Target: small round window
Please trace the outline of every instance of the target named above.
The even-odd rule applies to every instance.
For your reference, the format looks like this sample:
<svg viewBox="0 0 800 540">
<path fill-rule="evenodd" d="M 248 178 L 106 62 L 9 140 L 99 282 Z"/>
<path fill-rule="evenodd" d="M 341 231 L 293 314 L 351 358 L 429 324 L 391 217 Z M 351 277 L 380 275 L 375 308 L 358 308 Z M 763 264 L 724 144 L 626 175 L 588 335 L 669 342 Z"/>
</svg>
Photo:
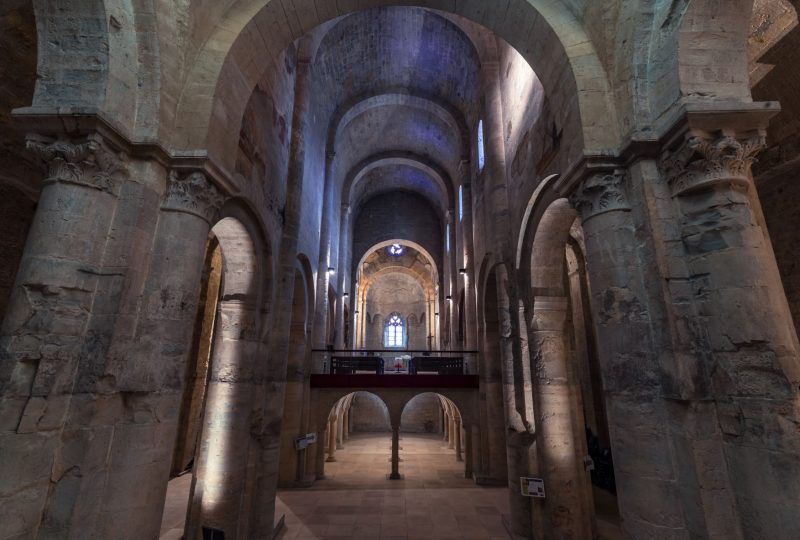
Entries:
<svg viewBox="0 0 800 540">
<path fill-rule="evenodd" d="M 393 256 L 399 256 L 403 254 L 404 250 L 403 246 L 397 243 L 390 245 L 387 249 L 389 254 Z"/>
</svg>

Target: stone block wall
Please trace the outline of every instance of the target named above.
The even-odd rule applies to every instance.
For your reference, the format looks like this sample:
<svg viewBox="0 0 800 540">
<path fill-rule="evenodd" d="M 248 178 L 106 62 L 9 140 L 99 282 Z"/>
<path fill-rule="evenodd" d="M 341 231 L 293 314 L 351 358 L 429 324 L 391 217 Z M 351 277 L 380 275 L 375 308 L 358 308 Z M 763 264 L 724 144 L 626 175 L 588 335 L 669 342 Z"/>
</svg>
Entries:
<svg viewBox="0 0 800 540">
<path fill-rule="evenodd" d="M 439 399 L 435 394 L 429 393 L 424 393 L 414 398 L 406 404 L 401 417 L 401 422 L 400 431 L 407 433 L 440 433 L 442 428 L 441 419 L 441 408 Z"/>
<path fill-rule="evenodd" d="M 354 397 L 350 412 L 351 416 L 352 428 L 354 432 L 382 432 L 391 433 L 391 428 L 388 410 L 380 398 L 371 393 L 363 392 L 357 392 Z"/>
<path fill-rule="evenodd" d="M 420 196 L 409 192 L 395 192 L 376 196 L 366 202 L 356 218 L 353 233 L 353 265 L 357 265 L 362 255 L 371 247 L 380 242 L 395 239 L 405 239 L 418 243 L 429 252 L 434 259 L 438 268 L 442 268 L 443 237 L 444 229 L 435 211 L 427 200 Z"/>
</svg>

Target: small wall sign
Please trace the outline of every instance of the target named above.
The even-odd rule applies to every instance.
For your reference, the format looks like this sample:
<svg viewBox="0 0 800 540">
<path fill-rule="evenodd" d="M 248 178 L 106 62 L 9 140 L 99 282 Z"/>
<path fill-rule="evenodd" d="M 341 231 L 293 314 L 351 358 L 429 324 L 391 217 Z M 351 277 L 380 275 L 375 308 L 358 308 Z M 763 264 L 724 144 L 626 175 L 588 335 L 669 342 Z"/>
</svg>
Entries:
<svg viewBox="0 0 800 540">
<path fill-rule="evenodd" d="M 308 434 L 295 438 L 295 444 L 296 450 L 301 450 L 306 448 L 310 445 L 317 442 L 316 433 L 308 433 Z"/>
<path fill-rule="evenodd" d="M 539 498 L 545 498 L 544 480 L 538 478 L 520 477 L 521 485 L 521 492 L 523 496 Z"/>
</svg>

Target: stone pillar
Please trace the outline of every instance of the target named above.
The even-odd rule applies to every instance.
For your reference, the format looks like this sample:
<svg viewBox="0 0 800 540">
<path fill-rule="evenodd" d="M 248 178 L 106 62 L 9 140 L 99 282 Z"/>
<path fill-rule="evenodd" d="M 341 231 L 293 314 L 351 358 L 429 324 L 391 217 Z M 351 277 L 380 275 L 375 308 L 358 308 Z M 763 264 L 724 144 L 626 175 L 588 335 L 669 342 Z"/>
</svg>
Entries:
<svg viewBox="0 0 800 540">
<path fill-rule="evenodd" d="M 388 478 L 394 480 L 401 479 L 399 472 L 399 425 L 392 425 L 392 444 L 391 463 L 392 471 Z"/>
<path fill-rule="evenodd" d="M 454 416 L 455 415 L 451 414 L 448 421 L 448 449 L 455 449 L 455 421 Z"/>
<path fill-rule="evenodd" d="M 462 452 L 462 435 L 461 424 L 460 419 L 457 419 L 454 424 L 455 432 L 454 434 L 455 438 L 455 449 L 457 461 L 463 461 Z"/>
<path fill-rule="evenodd" d="M 669 421 L 660 393 L 659 361 L 651 332 L 653 312 L 649 309 L 648 292 L 645 284 L 646 266 L 652 263 L 642 260 L 638 251 L 639 240 L 631 212 L 624 173 L 593 174 L 584 179 L 571 201 L 581 213 L 586 247 L 587 270 L 592 296 L 591 306 L 598 337 L 598 354 L 602 375 L 613 454 L 618 500 L 625 533 L 630 538 L 659 537 L 665 529 L 683 529 L 684 511 L 680 502 L 675 458 L 672 454 L 668 430 Z"/>
<path fill-rule="evenodd" d="M 351 207 L 347 204 L 342 204 L 340 216 L 339 251 L 337 273 L 336 277 L 338 300 L 336 306 L 335 322 L 337 330 L 334 346 L 338 349 L 344 349 L 350 347 L 350 343 L 345 342 L 344 330 L 345 326 L 344 309 L 345 303 L 349 304 L 349 295 L 353 291 L 349 291 L 347 299 L 343 296 L 346 291 L 346 279 L 349 274 L 349 268 L 352 257 L 350 253 L 350 233 L 352 226 L 350 218 L 351 216 Z M 352 312 L 350 318 L 352 321 Z"/>
<path fill-rule="evenodd" d="M 472 196 L 471 184 L 465 181 L 469 176 L 470 170 L 469 161 L 462 161 L 460 166 L 462 170 L 461 175 L 464 182 L 461 187 L 463 191 L 462 196 L 463 206 L 462 234 L 464 239 L 463 248 L 463 256 L 461 262 L 464 266 L 458 269 L 464 268 L 467 274 L 459 274 L 460 279 L 464 286 L 465 294 L 464 316 L 465 320 L 465 341 L 464 345 L 467 350 L 475 350 L 477 346 L 476 339 L 478 334 L 477 330 L 476 313 L 477 306 L 476 301 L 476 280 L 474 254 Z"/>
<path fill-rule="evenodd" d="M 471 479 L 473 475 L 473 455 L 472 426 L 468 425 L 464 425 L 464 441 L 465 445 L 464 452 L 465 470 L 464 475 L 466 479 Z"/>
<path fill-rule="evenodd" d="M 443 424 L 442 425 L 442 429 L 443 433 L 442 440 L 446 442 L 449 437 L 449 416 L 443 407 L 442 420 Z"/>
<path fill-rule="evenodd" d="M 175 419 L 159 414 L 146 419 L 144 414 L 128 423 L 119 422 L 114 433 L 124 441 L 114 452 L 114 467 L 105 482 L 115 490 L 125 493 L 131 511 L 131 526 L 139 520 L 158 522 L 158 515 L 162 513 L 169 474 L 159 464 L 171 458 L 188 356 L 192 349 L 192 340 L 209 229 L 216 220 L 224 198 L 203 172 L 198 171 L 182 174 L 172 171 L 169 176 L 166 193 L 159 213 L 149 270 L 141 295 L 136 301 L 141 307 L 133 339 L 118 341 L 115 346 L 118 364 L 110 367 L 120 391 L 136 395 L 141 402 L 136 407 L 174 411 Z M 113 513 L 119 506 L 107 499 L 97 523 L 102 522 L 104 534 L 115 535 L 122 525 L 118 514 Z M 162 448 L 157 444 L 150 450 L 147 467 L 140 464 L 143 449 L 130 441 L 163 440 L 167 438 L 171 441 Z M 147 509 L 148 520 L 141 510 L 142 500 L 147 500 L 156 488 L 160 497 Z M 129 486 L 124 491 L 119 486 Z"/>
<path fill-rule="evenodd" d="M 343 431 L 343 440 L 349 440 L 350 428 L 351 428 L 350 423 L 350 408 L 349 406 L 345 409 L 344 413 L 343 426 L 344 426 Z"/>
<path fill-rule="evenodd" d="M 687 114 L 687 131 L 661 160 L 664 192 L 672 201 L 672 207 L 654 210 L 673 217 L 675 235 L 663 245 L 670 296 L 669 312 L 682 339 L 677 343 L 675 360 L 669 371 L 673 385 L 670 391 L 674 437 L 693 465 L 693 471 L 682 471 L 681 483 L 695 500 L 683 502 L 686 507 L 700 500 L 704 513 L 702 526 L 690 522 L 694 534 L 734 538 L 778 538 L 794 536 L 800 514 L 800 499 L 775 486 L 800 486 L 800 389 L 800 365 L 798 343 L 750 171 L 758 151 L 765 147 L 765 126 L 777 109 L 762 104 L 742 104 L 741 110 Z M 732 512 L 737 512 L 738 520 L 729 519 Z"/>
<path fill-rule="evenodd" d="M 568 304 L 567 297 L 535 297 L 529 339 L 531 362 L 536 366 L 533 391 L 537 421 L 535 426 L 539 471 L 547 487 L 547 497 L 542 500 L 531 500 L 533 514 L 542 513 L 545 525 L 544 532 L 548 538 L 579 539 L 589 540 L 592 536 L 592 516 L 593 510 L 590 481 L 583 465 L 583 458 L 587 453 L 583 417 L 580 401 L 580 389 L 573 360 L 568 353 L 565 332 Z"/>
<path fill-rule="evenodd" d="M 326 429 L 320 432 L 317 444 L 317 450 L 315 456 L 315 476 L 317 480 L 325 479 L 325 474 L 324 469 L 326 460 L 325 455 L 328 444 L 330 429 L 329 423 L 324 423 Z"/>
<path fill-rule="evenodd" d="M 328 344 L 326 335 L 328 323 L 329 303 L 328 292 L 331 275 L 327 272 L 332 263 L 331 252 L 331 221 L 333 217 L 333 184 L 332 171 L 335 153 L 330 151 L 326 154 L 325 171 L 325 183 L 324 187 L 322 217 L 320 236 L 320 252 L 318 261 L 316 295 L 316 303 L 314 317 L 313 344 L 316 349 L 324 349 Z M 317 372 L 322 366 L 314 366 Z"/>
<path fill-rule="evenodd" d="M 337 426 L 337 422 L 334 416 L 329 420 L 327 434 L 328 432 L 328 456 L 325 462 L 336 462 L 335 454 L 336 448 Z"/>
<path fill-rule="evenodd" d="M 124 166 L 114 151 L 99 136 L 92 136 L 85 140 L 46 142 L 38 139 L 29 141 L 28 149 L 46 162 L 48 169 L 0 334 L 0 413 L 0 479 L 0 517 L 4 534 L 10 537 L 36 537 L 41 526 L 48 534 L 65 536 L 75 521 L 73 513 L 86 473 L 105 475 L 108 468 L 103 458 L 92 464 L 82 463 L 88 451 L 105 453 L 110 445 L 110 428 L 103 426 L 96 432 L 81 424 L 81 417 L 71 419 L 72 429 L 66 429 L 73 399 L 91 400 L 95 384 L 85 379 L 104 358 L 93 358 L 89 350 L 111 339 L 113 329 L 89 335 L 95 299 L 118 279 L 104 269 L 104 257 L 116 211 Z M 63 447 L 70 444 L 76 451 L 63 456 Z M 95 529 L 90 523 L 85 523 L 87 532 Z"/>
<path fill-rule="evenodd" d="M 285 207 L 283 211 L 283 224 L 278 256 L 278 266 L 272 328 L 270 335 L 270 378 L 280 380 L 285 377 L 283 412 L 271 411 L 281 418 L 280 472 L 278 476 L 281 486 L 307 485 L 306 470 L 313 470 L 315 453 L 311 448 L 296 451 L 293 438 L 313 431 L 309 397 L 310 393 L 308 356 L 311 324 L 305 320 L 292 320 L 294 305 L 294 280 L 298 272 L 297 255 L 304 184 L 310 96 L 309 74 L 311 65 L 306 57 L 305 48 L 302 44 L 298 51 L 294 89 Z M 266 496 L 274 491 L 272 468 L 278 459 L 273 444 L 266 443 L 261 459 L 263 484 L 257 487 L 258 497 Z M 267 534 L 274 525 L 273 515 L 263 511 L 254 512 L 255 525 L 260 534 Z M 262 504 L 256 502 L 256 507 L 262 508 L 275 504 L 271 499 Z M 275 384 L 271 389 L 278 390 L 281 385 Z M 276 403 L 271 395 L 267 403 Z M 317 444 L 324 447 L 321 437 Z"/>
<path fill-rule="evenodd" d="M 343 443 L 344 437 L 344 405 L 342 405 L 342 410 L 337 416 L 337 422 L 336 443 L 337 449 L 343 449 L 344 447 Z"/>
</svg>

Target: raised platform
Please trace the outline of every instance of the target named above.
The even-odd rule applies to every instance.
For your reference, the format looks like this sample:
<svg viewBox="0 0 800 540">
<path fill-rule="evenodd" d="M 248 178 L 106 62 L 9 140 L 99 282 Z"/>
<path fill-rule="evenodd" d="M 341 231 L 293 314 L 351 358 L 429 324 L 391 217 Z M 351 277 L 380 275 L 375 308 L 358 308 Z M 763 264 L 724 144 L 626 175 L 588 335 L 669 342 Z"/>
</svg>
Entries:
<svg viewBox="0 0 800 540">
<path fill-rule="evenodd" d="M 426 389 L 447 388 L 461 388 L 470 389 L 479 387 L 479 380 L 477 375 L 427 375 L 387 374 L 383 375 L 367 374 L 341 375 L 319 374 L 312 374 L 310 381 L 311 388 L 416 388 Z"/>
</svg>

